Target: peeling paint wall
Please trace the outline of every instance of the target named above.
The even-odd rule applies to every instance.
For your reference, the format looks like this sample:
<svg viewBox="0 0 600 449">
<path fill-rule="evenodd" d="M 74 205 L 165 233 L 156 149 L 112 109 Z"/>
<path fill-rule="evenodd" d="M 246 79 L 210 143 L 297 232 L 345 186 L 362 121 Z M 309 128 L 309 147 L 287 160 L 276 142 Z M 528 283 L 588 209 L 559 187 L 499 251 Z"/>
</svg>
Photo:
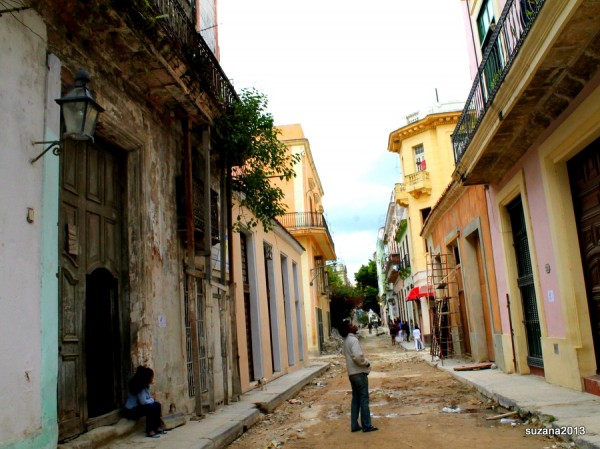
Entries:
<svg viewBox="0 0 600 449">
<path fill-rule="evenodd" d="M 161 104 L 162 97 L 149 95 L 135 77 L 126 76 L 126 63 L 110 59 L 112 40 L 97 46 L 85 45 L 68 35 L 53 8 L 54 2 L 37 2 L 40 13 L 30 9 L 12 14 L 0 16 L 0 103 L 0 119 L 9 131 L 0 141 L 0 225 L 0 317 L 5 335 L 0 341 L 0 355 L 2 400 L 14 405 L 0 412 L 0 448 L 56 448 L 58 437 L 57 405 L 59 296 L 57 274 L 60 255 L 58 234 L 60 158 L 49 153 L 32 166 L 28 161 L 44 148 L 30 145 L 32 141 L 58 139 L 61 112 L 54 100 L 64 94 L 78 69 L 83 68 L 89 72 L 96 101 L 106 109 L 100 116 L 95 141 L 116 150 L 123 161 L 122 249 L 124 262 L 119 279 L 119 306 L 126 330 L 121 345 L 123 367 L 120 380 L 125 384 L 129 375 L 140 364 L 151 366 L 155 372 L 154 394 L 166 411 L 192 412 L 196 401 L 189 396 L 188 385 L 184 293 L 186 247 L 178 228 L 176 177 L 182 175 L 185 109 L 172 107 L 173 101 L 184 101 L 197 107 L 191 141 L 194 153 L 202 153 L 200 127 L 215 118 L 204 116 L 205 111 L 215 111 L 215 106 L 203 92 L 190 94 L 192 98 L 168 97 L 169 104 Z M 220 322 L 225 321 L 218 299 L 209 292 L 206 339 L 210 355 L 210 401 L 217 406 L 227 401 L 232 389 L 230 323 L 223 324 L 225 346 L 221 346 Z M 211 168 L 211 185 L 222 199 L 216 149 Z M 198 257 L 197 268 L 220 278 L 220 273 L 205 266 L 205 258 Z M 133 33 L 106 34 L 111 39 L 134 39 Z M 167 67 L 155 77 L 164 79 L 170 73 Z M 134 53 L 141 42 L 129 42 Z M 213 246 L 214 261 L 219 247 Z"/>
</svg>

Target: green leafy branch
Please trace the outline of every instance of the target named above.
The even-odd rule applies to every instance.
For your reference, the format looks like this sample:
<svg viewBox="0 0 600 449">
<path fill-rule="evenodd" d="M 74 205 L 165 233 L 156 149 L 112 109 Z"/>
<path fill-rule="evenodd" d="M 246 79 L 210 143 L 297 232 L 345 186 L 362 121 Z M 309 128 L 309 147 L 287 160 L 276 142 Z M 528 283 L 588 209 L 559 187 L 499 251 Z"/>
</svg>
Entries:
<svg viewBox="0 0 600 449">
<path fill-rule="evenodd" d="M 265 232 L 273 228 L 273 219 L 286 213 L 284 194 L 281 188 L 272 184 L 270 178 L 278 178 L 283 181 L 288 181 L 295 176 L 294 166 L 300 159 L 300 155 L 292 155 L 277 137 L 280 131 L 275 127 L 273 117 L 267 110 L 268 102 L 265 95 L 254 89 L 246 89 L 241 92 L 238 101 L 234 103 L 230 111 L 216 119 L 215 124 L 227 166 L 232 172 L 232 189 L 239 194 L 240 206 L 251 211 L 255 217 L 244 220 L 244 215 L 239 215 L 234 226 L 237 231 L 242 223 L 251 228 L 262 222 Z"/>
</svg>

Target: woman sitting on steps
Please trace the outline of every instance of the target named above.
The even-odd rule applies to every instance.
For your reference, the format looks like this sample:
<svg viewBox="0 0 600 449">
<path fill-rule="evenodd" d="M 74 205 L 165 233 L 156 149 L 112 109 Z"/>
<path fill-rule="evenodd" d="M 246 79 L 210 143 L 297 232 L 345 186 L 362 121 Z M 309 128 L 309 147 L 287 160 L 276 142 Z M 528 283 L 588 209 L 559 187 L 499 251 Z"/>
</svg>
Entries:
<svg viewBox="0 0 600 449">
<path fill-rule="evenodd" d="M 167 432 L 161 426 L 162 422 L 161 417 L 161 404 L 153 399 L 150 393 L 150 386 L 154 380 L 154 373 L 152 369 L 147 367 L 138 366 L 134 375 L 128 383 L 129 391 L 124 413 L 125 417 L 132 420 L 136 420 L 142 416 L 146 416 L 146 425 L 145 429 L 147 437 L 156 438 Z"/>
</svg>

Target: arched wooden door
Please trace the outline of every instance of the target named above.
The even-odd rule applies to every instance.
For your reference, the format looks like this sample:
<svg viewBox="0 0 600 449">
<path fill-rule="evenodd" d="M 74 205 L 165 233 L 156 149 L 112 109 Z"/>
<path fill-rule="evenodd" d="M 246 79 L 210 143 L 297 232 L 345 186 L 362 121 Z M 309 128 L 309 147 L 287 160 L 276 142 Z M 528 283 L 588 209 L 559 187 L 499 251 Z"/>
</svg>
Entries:
<svg viewBox="0 0 600 449">
<path fill-rule="evenodd" d="M 123 281 L 121 271 L 123 266 L 121 242 L 122 214 L 122 169 L 117 152 L 105 144 L 66 141 L 60 159 L 59 268 L 59 353 L 58 400 L 59 439 L 63 440 L 102 424 L 115 419 L 122 399 L 123 371 L 121 361 L 128 352 L 123 345 L 125 307 L 121 307 L 122 300 L 119 296 Z"/>
</svg>

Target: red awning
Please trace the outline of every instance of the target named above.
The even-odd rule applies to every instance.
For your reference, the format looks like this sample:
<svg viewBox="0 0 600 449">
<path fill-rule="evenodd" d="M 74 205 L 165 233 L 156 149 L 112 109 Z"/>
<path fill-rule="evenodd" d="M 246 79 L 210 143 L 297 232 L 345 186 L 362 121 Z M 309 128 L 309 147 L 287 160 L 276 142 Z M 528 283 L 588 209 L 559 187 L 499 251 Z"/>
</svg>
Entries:
<svg viewBox="0 0 600 449">
<path fill-rule="evenodd" d="M 428 286 L 420 286 L 414 288 L 410 290 L 408 295 L 406 299 L 408 301 L 421 299 L 419 298 L 423 297 L 433 297 L 434 293 L 432 289 Z"/>
</svg>

